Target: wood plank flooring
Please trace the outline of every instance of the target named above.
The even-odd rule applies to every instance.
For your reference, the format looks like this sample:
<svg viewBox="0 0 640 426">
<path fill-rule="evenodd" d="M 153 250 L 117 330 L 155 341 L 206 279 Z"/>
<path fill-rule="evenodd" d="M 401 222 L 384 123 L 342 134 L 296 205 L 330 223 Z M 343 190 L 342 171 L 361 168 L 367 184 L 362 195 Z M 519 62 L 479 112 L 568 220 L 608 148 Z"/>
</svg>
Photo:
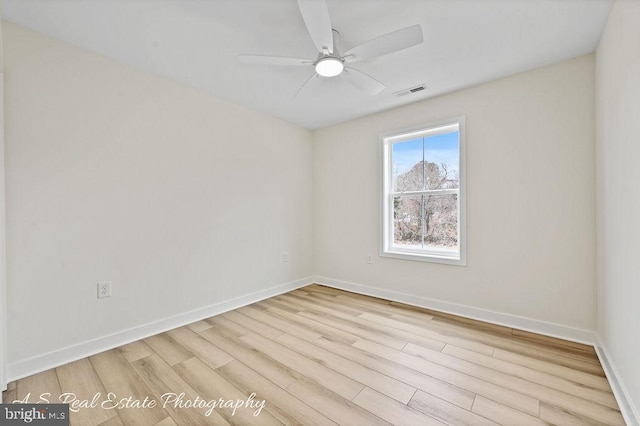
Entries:
<svg viewBox="0 0 640 426">
<path fill-rule="evenodd" d="M 13 382 L 3 394 L 4 402 L 26 399 L 36 403 L 41 395 L 54 403 L 62 399 L 71 403 L 71 425 L 271 425 L 289 424 L 310 425 L 550 425 L 625 425 L 593 347 L 582 345 L 316 285 L 291 292 Z"/>
</svg>

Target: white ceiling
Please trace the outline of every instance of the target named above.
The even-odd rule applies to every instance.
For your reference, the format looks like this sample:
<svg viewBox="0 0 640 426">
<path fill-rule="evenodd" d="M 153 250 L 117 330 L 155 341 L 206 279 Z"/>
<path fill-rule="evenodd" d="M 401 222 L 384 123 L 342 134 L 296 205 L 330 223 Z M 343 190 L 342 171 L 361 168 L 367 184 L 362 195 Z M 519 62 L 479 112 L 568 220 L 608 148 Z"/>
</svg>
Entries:
<svg viewBox="0 0 640 426">
<path fill-rule="evenodd" d="M 295 0 L 0 0 L 2 18 L 45 34 L 170 78 L 246 106 L 312 129 L 326 126 L 519 72 L 593 52 L 596 47 L 611 7 L 611 0 L 327 0 L 333 27 L 341 33 L 339 45 L 341 51 L 380 35 L 415 24 L 421 24 L 425 43 L 406 50 L 353 65 L 386 85 L 386 89 L 374 97 L 361 92 L 339 78 L 329 79 L 317 78 L 294 99 L 295 92 L 314 72 L 312 67 L 274 67 L 243 64 L 237 60 L 237 54 L 261 54 L 315 59 L 317 51 L 307 32 Z M 393 93 L 423 83 L 429 85 L 426 91 L 398 98 Z"/>
</svg>

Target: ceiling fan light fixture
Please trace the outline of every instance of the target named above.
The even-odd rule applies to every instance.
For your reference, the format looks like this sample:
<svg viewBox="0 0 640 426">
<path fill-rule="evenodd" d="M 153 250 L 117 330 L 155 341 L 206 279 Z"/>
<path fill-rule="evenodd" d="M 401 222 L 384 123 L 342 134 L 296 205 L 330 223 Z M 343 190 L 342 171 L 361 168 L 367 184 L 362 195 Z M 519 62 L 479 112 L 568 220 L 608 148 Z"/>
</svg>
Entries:
<svg viewBox="0 0 640 426">
<path fill-rule="evenodd" d="M 338 75 L 342 73 L 344 66 L 343 62 L 339 59 L 334 57 L 326 57 L 319 60 L 315 65 L 315 69 L 318 74 L 323 77 L 333 77 Z"/>
</svg>

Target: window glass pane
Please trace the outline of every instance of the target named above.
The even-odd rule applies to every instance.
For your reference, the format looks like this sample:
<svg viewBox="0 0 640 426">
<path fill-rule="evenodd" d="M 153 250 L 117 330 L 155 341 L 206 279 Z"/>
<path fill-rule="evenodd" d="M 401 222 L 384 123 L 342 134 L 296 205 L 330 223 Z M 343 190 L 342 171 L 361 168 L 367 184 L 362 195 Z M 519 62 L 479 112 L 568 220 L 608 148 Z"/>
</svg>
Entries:
<svg viewBox="0 0 640 426">
<path fill-rule="evenodd" d="M 407 248 L 422 249 L 422 225 L 421 221 L 422 203 L 423 196 L 407 196 L 401 197 L 397 196 L 393 198 L 393 216 L 394 220 L 393 243 L 394 246 L 401 246 Z"/>
<path fill-rule="evenodd" d="M 465 211 L 458 208 L 465 201 L 459 197 L 464 194 L 464 152 L 465 140 L 464 117 L 459 117 L 381 135 L 382 141 L 381 145 L 384 157 L 382 218 L 384 219 L 381 255 L 401 259 L 461 265 L 466 265 L 465 240 Z"/>
<path fill-rule="evenodd" d="M 426 181 L 426 189 L 440 189 L 459 188 L 459 132 L 455 131 L 448 133 L 427 137 L 424 142 L 425 150 L 425 154 L 424 173 Z"/>
<path fill-rule="evenodd" d="M 425 195 L 424 212 L 424 249 L 457 249 L 458 243 L 458 197 L 455 193 L 445 195 Z"/>
<path fill-rule="evenodd" d="M 423 158 L 423 138 L 401 142 L 397 142 L 392 145 L 392 166 L 393 192 L 417 191 L 423 189 L 423 171 L 421 166 Z"/>
</svg>

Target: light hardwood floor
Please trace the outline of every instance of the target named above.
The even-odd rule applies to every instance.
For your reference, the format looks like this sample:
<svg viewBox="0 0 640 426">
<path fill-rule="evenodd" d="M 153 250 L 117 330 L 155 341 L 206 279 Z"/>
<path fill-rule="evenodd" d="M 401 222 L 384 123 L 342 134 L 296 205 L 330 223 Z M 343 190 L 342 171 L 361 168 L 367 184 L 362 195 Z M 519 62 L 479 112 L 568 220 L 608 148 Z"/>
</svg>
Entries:
<svg viewBox="0 0 640 426">
<path fill-rule="evenodd" d="M 52 403 L 62 397 L 76 398 L 76 404 L 93 405 L 97 408 L 80 408 L 71 414 L 72 425 L 145 425 L 268 424 L 419 425 L 531 425 L 548 424 L 564 425 L 625 424 L 597 357 L 591 347 L 324 287 L 313 285 L 10 383 L 3 396 L 4 402 L 30 397 L 31 403 L 47 392 Z M 182 404 L 216 401 L 222 405 L 245 401 L 255 392 L 251 407 L 218 406 L 208 414 L 209 407 L 187 408 L 173 402 L 163 405 L 164 399 L 183 392 Z M 157 403 L 156 407 L 103 409 L 98 406 L 108 400 L 132 404 L 146 399 Z"/>
</svg>

